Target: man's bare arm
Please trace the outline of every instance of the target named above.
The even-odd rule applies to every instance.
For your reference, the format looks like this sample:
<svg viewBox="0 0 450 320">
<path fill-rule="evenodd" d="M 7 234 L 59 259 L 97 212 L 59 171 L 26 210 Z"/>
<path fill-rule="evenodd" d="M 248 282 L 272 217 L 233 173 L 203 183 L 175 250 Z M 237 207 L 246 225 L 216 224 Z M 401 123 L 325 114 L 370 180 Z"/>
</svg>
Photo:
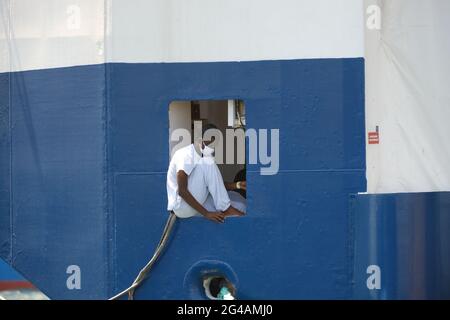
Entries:
<svg viewBox="0 0 450 320">
<path fill-rule="evenodd" d="M 237 182 L 227 183 L 229 182 L 224 182 L 224 183 L 226 190 L 230 190 L 229 191 L 238 189 L 237 184 Z M 241 181 L 240 184 L 240 189 L 245 190 L 246 190 L 246 181 Z"/>
<path fill-rule="evenodd" d="M 205 209 L 202 204 L 199 203 L 192 195 L 188 189 L 188 175 L 182 170 L 178 170 L 177 175 L 178 193 L 186 202 L 188 204 L 206 218 L 215 222 L 224 223 L 224 217 L 223 213 L 219 212 L 210 212 Z"/>
</svg>

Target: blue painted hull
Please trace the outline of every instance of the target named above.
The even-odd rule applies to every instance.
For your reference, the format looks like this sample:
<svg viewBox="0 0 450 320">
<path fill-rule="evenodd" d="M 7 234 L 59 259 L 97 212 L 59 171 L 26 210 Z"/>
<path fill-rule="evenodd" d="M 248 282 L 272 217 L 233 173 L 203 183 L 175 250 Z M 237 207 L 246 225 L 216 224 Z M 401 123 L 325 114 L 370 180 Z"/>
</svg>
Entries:
<svg viewBox="0 0 450 320">
<path fill-rule="evenodd" d="M 432 192 L 427 193 L 392 194 L 370 195 L 361 195 L 352 199 L 352 219 L 354 227 L 354 236 L 352 241 L 354 256 L 353 276 L 354 280 L 353 297 L 359 299 L 450 299 L 450 237 L 448 231 L 450 227 L 450 192 Z M 377 290 L 368 290 L 366 281 L 369 276 L 367 272 L 367 266 L 376 265 L 381 269 L 381 288 Z"/>
<path fill-rule="evenodd" d="M 352 287 L 354 254 L 352 247 L 354 226 L 351 219 L 350 195 L 366 191 L 365 165 L 364 68 L 363 58 L 220 63 L 109 64 L 0 74 L 0 174 L 7 179 L 0 179 L 0 255 L 30 279 L 51 298 L 104 299 L 127 287 L 153 252 L 167 217 L 165 180 L 168 163 L 168 105 L 174 100 L 239 98 L 245 101 L 247 110 L 247 126 L 251 128 L 280 128 L 280 172 L 274 176 L 260 176 L 258 165 L 248 165 L 248 214 L 244 218 L 230 219 L 222 226 L 200 219 L 179 220 L 167 250 L 136 297 L 143 299 L 179 299 L 202 298 L 198 280 L 202 272 L 209 269 L 233 275 L 240 299 L 354 299 Z M 66 268 L 75 264 L 81 268 L 82 281 L 81 290 L 68 290 Z"/>
</svg>

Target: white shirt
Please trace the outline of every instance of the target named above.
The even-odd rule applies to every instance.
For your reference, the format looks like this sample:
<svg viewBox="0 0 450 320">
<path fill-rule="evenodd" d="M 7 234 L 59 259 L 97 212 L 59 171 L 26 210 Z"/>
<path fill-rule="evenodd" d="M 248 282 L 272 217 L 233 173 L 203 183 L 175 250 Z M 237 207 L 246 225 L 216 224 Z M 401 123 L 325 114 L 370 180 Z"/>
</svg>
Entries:
<svg viewBox="0 0 450 320">
<path fill-rule="evenodd" d="M 178 189 L 177 176 L 178 171 L 182 170 L 189 176 L 192 172 L 198 163 L 201 159 L 201 156 L 197 153 L 193 144 L 187 146 L 180 149 L 175 152 L 170 162 L 167 174 L 167 184 L 168 206 L 169 211 L 175 210 L 179 208 L 182 200 L 178 193 Z"/>
</svg>

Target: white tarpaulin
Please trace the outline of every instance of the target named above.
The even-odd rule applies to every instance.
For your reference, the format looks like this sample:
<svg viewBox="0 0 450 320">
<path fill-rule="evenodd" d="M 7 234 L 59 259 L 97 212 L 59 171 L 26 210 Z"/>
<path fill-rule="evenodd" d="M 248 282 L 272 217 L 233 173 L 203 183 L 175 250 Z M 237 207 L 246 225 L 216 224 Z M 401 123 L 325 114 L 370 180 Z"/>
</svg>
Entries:
<svg viewBox="0 0 450 320">
<path fill-rule="evenodd" d="M 105 63 L 105 50 L 104 46 L 106 13 L 105 0 L 0 0 L 0 72 L 30 70 L 72 66 Z"/>
<path fill-rule="evenodd" d="M 372 0 L 366 2 L 368 27 L 366 33 L 366 125 L 368 131 L 373 131 L 379 125 L 380 144 L 367 144 L 367 173 L 369 193 L 419 192 L 430 191 L 450 191 L 450 144 L 447 140 L 450 135 L 450 0 Z M 377 5 L 380 10 L 381 28 L 377 29 L 373 19 L 377 14 Z"/>
</svg>

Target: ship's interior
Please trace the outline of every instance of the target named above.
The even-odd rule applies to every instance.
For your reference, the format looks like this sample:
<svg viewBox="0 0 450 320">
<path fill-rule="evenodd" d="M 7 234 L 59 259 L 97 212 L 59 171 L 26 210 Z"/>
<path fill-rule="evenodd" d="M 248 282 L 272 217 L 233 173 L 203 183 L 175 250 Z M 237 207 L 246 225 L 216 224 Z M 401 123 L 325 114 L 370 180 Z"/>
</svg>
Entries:
<svg viewBox="0 0 450 320">
<path fill-rule="evenodd" d="M 240 129 L 245 132 L 245 103 L 241 100 L 201 100 L 197 101 L 175 101 L 170 104 L 169 109 L 169 154 L 171 155 L 180 147 L 194 142 L 196 129 L 199 128 L 201 137 L 201 126 L 205 126 L 211 124 L 215 125 L 222 135 L 217 142 L 215 156 L 217 164 L 225 182 L 229 182 L 246 181 L 246 175 L 245 156 L 246 154 L 245 137 L 241 140 L 237 135 L 229 138 L 233 139 L 233 149 L 226 147 L 227 143 L 227 129 L 231 129 L 235 132 Z M 172 133 L 177 129 L 186 129 L 190 135 L 190 141 L 182 141 Z M 242 195 L 246 197 L 245 190 L 237 190 Z M 234 155 L 226 155 L 234 150 Z"/>
</svg>

